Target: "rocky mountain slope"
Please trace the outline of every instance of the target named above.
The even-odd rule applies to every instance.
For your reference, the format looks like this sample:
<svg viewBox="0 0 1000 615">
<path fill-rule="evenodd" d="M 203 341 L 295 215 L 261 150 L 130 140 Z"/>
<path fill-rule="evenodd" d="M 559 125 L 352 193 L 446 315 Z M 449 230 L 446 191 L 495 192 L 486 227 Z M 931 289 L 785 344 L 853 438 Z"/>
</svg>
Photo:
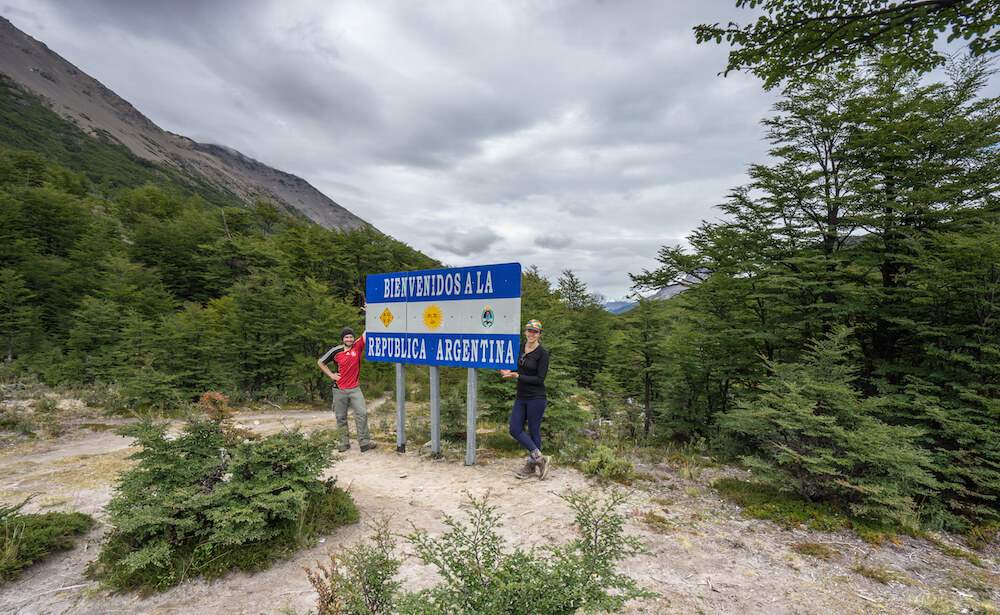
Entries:
<svg viewBox="0 0 1000 615">
<path fill-rule="evenodd" d="M 22 32 L 7 20 L 0 16 L 0 71 L 29 92 L 43 100 L 58 114 L 73 121 L 85 131 L 96 136 L 104 136 L 120 142 L 141 158 L 179 168 L 187 172 L 204 176 L 214 185 L 234 193 L 250 205 L 258 200 L 268 200 L 289 211 L 297 211 L 325 228 L 348 229 L 363 226 L 366 222 L 323 194 L 303 179 L 267 166 L 227 147 L 201 143 L 161 129 L 126 101 L 38 41 Z"/>
</svg>

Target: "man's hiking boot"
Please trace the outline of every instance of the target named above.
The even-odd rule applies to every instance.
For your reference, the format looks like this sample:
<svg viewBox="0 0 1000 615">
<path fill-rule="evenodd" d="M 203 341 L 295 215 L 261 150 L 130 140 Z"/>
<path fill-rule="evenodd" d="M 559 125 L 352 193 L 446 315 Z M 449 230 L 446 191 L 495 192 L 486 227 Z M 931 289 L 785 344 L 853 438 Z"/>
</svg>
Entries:
<svg viewBox="0 0 1000 615">
<path fill-rule="evenodd" d="M 541 455 L 538 459 L 535 465 L 538 476 L 540 480 L 544 480 L 548 475 L 551 463 L 551 456 Z"/>
<path fill-rule="evenodd" d="M 535 474 L 536 463 L 530 459 L 525 463 L 525 466 L 519 470 L 515 471 L 515 475 L 519 478 L 525 478 L 536 475 Z"/>
<path fill-rule="evenodd" d="M 344 452 L 348 451 L 351 447 L 352 446 L 348 443 L 349 444 L 341 445 L 337 448 L 339 452 Z"/>
<path fill-rule="evenodd" d="M 360 447 L 361 452 L 365 452 L 376 448 L 377 444 L 374 442 L 369 442 L 368 444 L 361 446 Z"/>
</svg>

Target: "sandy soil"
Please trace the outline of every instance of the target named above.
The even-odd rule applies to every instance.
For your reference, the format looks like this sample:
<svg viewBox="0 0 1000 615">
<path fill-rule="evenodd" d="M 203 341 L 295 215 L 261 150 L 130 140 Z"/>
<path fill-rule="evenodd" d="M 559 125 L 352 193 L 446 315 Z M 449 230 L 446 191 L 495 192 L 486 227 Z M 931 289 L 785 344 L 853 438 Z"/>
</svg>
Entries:
<svg viewBox="0 0 1000 615">
<path fill-rule="evenodd" d="M 720 499 L 710 486 L 713 478 L 738 472 L 730 468 L 683 472 L 665 462 L 636 463 L 644 479 L 632 487 L 624 511 L 629 517 L 628 531 L 642 538 L 650 553 L 627 560 L 623 569 L 660 597 L 631 602 L 623 612 L 651 614 L 832 614 L 991 613 L 1000 598 L 1000 561 L 996 544 L 979 554 L 985 568 L 947 555 L 926 540 L 902 539 L 899 544 L 873 546 L 849 534 L 784 529 L 769 522 L 744 519 L 738 507 Z M 397 454 L 392 434 L 377 430 L 379 449 L 361 454 L 356 445 L 328 470 L 352 495 L 362 513 L 362 522 L 325 537 L 318 546 L 255 575 L 232 573 L 210 582 L 195 580 L 158 595 L 110 594 L 82 575 L 86 564 L 97 555 L 105 525 L 99 524 L 71 551 L 58 553 L 27 570 L 19 580 L 0 586 L 0 613 L 22 615 L 131 613 L 135 615 L 248 614 L 301 613 L 315 608 L 315 595 L 301 567 L 328 561 L 327 550 L 359 543 L 371 534 L 365 522 L 389 517 L 392 529 L 403 534 L 415 526 L 436 535 L 445 532 L 445 514 L 464 520 L 469 494 L 480 497 L 488 492 L 504 522 L 501 533 L 518 546 L 560 544 L 572 537 L 572 512 L 559 496 L 574 490 L 603 490 L 602 485 L 557 460 L 548 480 L 518 480 L 511 473 L 523 460 L 494 458 L 481 450 L 475 466 L 464 466 L 464 450 L 456 450 L 436 461 L 414 450 Z M 109 431 L 77 427 L 41 444 L 9 446 L 0 455 L 0 503 L 12 503 L 35 491 L 42 494 L 31 502 L 32 510 L 76 510 L 102 518 L 102 507 L 111 498 L 113 474 L 126 466 L 130 441 Z M 293 424 L 309 428 L 332 423 L 332 415 L 323 411 L 279 411 L 239 415 L 239 422 L 264 434 Z M 404 587 L 410 590 L 435 584 L 435 571 L 415 558 L 402 540 Z M 797 554 L 792 545 L 805 542 L 826 544 L 837 553 L 828 560 Z M 882 584 L 858 569 L 888 573 L 892 580 Z M 941 536 L 945 544 L 963 546 L 956 538 Z M 380 399 L 371 403 L 376 422 Z M 655 528 L 646 520 L 659 518 Z"/>
</svg>

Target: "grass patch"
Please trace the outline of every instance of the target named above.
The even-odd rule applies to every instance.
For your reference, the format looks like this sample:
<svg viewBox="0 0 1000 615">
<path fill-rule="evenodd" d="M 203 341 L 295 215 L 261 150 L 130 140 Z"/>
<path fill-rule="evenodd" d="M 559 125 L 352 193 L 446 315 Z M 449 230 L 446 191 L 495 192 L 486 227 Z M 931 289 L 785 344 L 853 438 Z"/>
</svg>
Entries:
<svg viewBox="0 0 1000 615">
<path fill-rule="evenodd" d="M 477 433 L 477 445 L 481 442 L 481 447 L 492 450 L 501 456 L 517 456 L 526 453 L 524 447 L 517 441 L 510 437 L 506 429 L 495 429 L 485 433 Z M 460 440 L 464 446 L 465 439 Z M 441 439 L 444 440 L 443 434 Z"/>
<path fill-rule="evenodd" d="M 95 423 L 83 423 L 79 425 L 79 428 L 86 429 L 97 432 L 112 430 L 118 426 L 111 424 L 93 422 Z"/>
<path fill-rule="evenodd" d="M 781 492 L 771 485 L 729 478 L 717 479 L 712 484 L 721 496 L 741 506 L 743 517 L 769 520 L 790 527 L 804 527 L 815 530 L 832 531 L 848 529 L 869 543 L 879 545 L 889 542 L 899 543 L 897 535 L 921 536 L 911 529 L 898 525 L 885 524 L 848 515 L 828 504 L 807 502 L 796 495 Z"/>
<path fill-rule="evenodd" d="M 69 501 L 67 497 L 61 496 L 47 496 L 39 499 L 37 503 L 40 508 L 49 508 L 57 506 L 64 504 Z"/>
<path fill-rule="evenodd" d="M 821 543 L 809 542 L 798 542 L 791 545 L 792 550 L 801 555 L 809 556 L 828 561 L 839 553 L 827 545 Z"/>
<path fill-rule="evenodd" d="M 851 567 L 851 571 L 871 579 L 882 584 L 887 584 L 893 581 L 898 581 L 911 586 L 913 583 L 906 575 L 896 572 L 884 567 L 873 568 L 859 563 Z"/>
<path fill-rule="evenodd" d="M 701 438 L 697 441 L 676 445 L 670 442 L 662 454 L 663 461 L 689 474 L 695 473 L 700 474 L 700 468 L 721 468 L 721 464 L 713 460 L 709 455 L 705 439 Z"/>
<path fill-rule="evenodd" d="M 86 532 L 96 522 L 92 517 L 79 513 L 52 512 L 37 514 L 20 514 L 20 509 L 31 500 L 30 496 L 19 504 L 10 506 L 0 507 L 0 584 L 18 578 L 23 570 L 46 556 L 53 551 L 70 549 L 75 545 L 72 537 Z"/>
<path fill-rule="evenodd" d="M 45 474 L 45 478 L 60 487 L 71 489 L 83 489 L 100 487 L 108 485 L 114 482 L 118 474 L 134 466 L 135 462 L 127 458 L 133 451 L 126 449 L 93 455 L 81 455 L 55 461 L 50 465 L 53 469 Z"/>
<path fill-rule="evenodd" d="M 989 523 L 972 527 L 965 539 L 967 545 L 973 549 L 980 550 L 995 540 L 1000 530 L 1000 523 L 994 521 L 989 522 Z"/>
<path fill-rule="evenodd" d="M 997 589 L 996 584 L 997 579 L 994 574 L 992 577 L 984 573 L 969 571 L 954 579 L 949 585 L 959 591 L 970 593 L 980 600 L 989 600 L 993 592 Z"/>
<path fill-rule="evenodd" d="M 939 550 L 949 556 L 958 559 L 963 559 L 980 568 L 986 568 L 985 564 L 980 557 L 972 553 L 969 553 L 960 548 L 945 544 L 939 539 L 931 535 L 927 535 L 923 537 L 931 542 Z"/>
<path fill-rule="evenodd" d="M 637 481 L 642 481 L 654 484 L 654 485 L 659 483 L 661 479 L 660 477 L 651 473 L 639 472 L 634 472 L 634 479 Z"/>
<path fill-rule="evenodd" d="M 769 485 L 729 478 L 715 480 L 713 486 L 721 496 L 732 501 L 742 507 L 744 517 L 770 520 L 783 525 L 794 527 L 804 526 L 813 529 L 830 531 L 850 527 L 849 521 L 835 513 L 830 507 L 806 502 L 800 498 L 779 492 L 776 488 Z"/>
<path fill-rule="evenodd" d="M 660 514 L 652 511 L 649 511 L 640 515 L 640 520 L 647 525 L 654 531 L 662 534 L 666 534 L 677 528 L 674 522 Z"/>
<path fill-rule="evenodd" d="M 958 612 L 959 606 L 951 599 L 945 596 L 934 594 L 924 594 L 910 600 L 910 604 L 932 615 L 951 615 Z"/>
</svg>

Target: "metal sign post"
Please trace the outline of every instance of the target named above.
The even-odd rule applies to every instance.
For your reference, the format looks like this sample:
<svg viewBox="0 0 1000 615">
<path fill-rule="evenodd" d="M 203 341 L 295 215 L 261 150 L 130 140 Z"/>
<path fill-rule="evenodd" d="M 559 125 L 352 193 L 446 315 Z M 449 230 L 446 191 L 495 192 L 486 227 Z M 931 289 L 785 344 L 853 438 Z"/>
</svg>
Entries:
<svg viewBox="0 0 1000 615">
<path fill-rule="evenodd" d="M 397 437 L 396 448 L 397 452 L 405 452 L 405 378 L 404 365 L 401 363 L 396 363 L 396 398 L 397 420 Z"/>
<path fill-rule="evenodd" d="M 470 368 L 470 419 L 467 459 L 471 465 L 475 457 L 475 369 L 515 369 L 520 336 L 521 265 L 516 263 L 371 275 L 366 280 L 366 356 L 367 360 L 397 363 L 397 446 L 400 451 L 405 443 L 404 433 L 405 417 L 402 399 L 402 364 L 448 365 Z M 435 436 L 435 423 L 439 431 L 439 394 L 437 374 L 432 371 L 432 440 L 439 451 L 439 433 Z"/>
<path fill-rule="evenodd" d="M 469 466 L 475 464 L 476 452 L 477 395 L 478 389 L 478 383 L 477 372 L 475 368 L 468 368 L 467 383 L 467 424 L 466 431 L 467 435 L 466 442 L 467 446 L 466 457 L 466 465 Z"/>
<path fill-rule="evenodd" d="M 430 393 L 430 412 L 432 453 L 439 455 L 441 451 L 440 438 L 440 371 L 438 366 L 429 366 Z"/>
</svg>

